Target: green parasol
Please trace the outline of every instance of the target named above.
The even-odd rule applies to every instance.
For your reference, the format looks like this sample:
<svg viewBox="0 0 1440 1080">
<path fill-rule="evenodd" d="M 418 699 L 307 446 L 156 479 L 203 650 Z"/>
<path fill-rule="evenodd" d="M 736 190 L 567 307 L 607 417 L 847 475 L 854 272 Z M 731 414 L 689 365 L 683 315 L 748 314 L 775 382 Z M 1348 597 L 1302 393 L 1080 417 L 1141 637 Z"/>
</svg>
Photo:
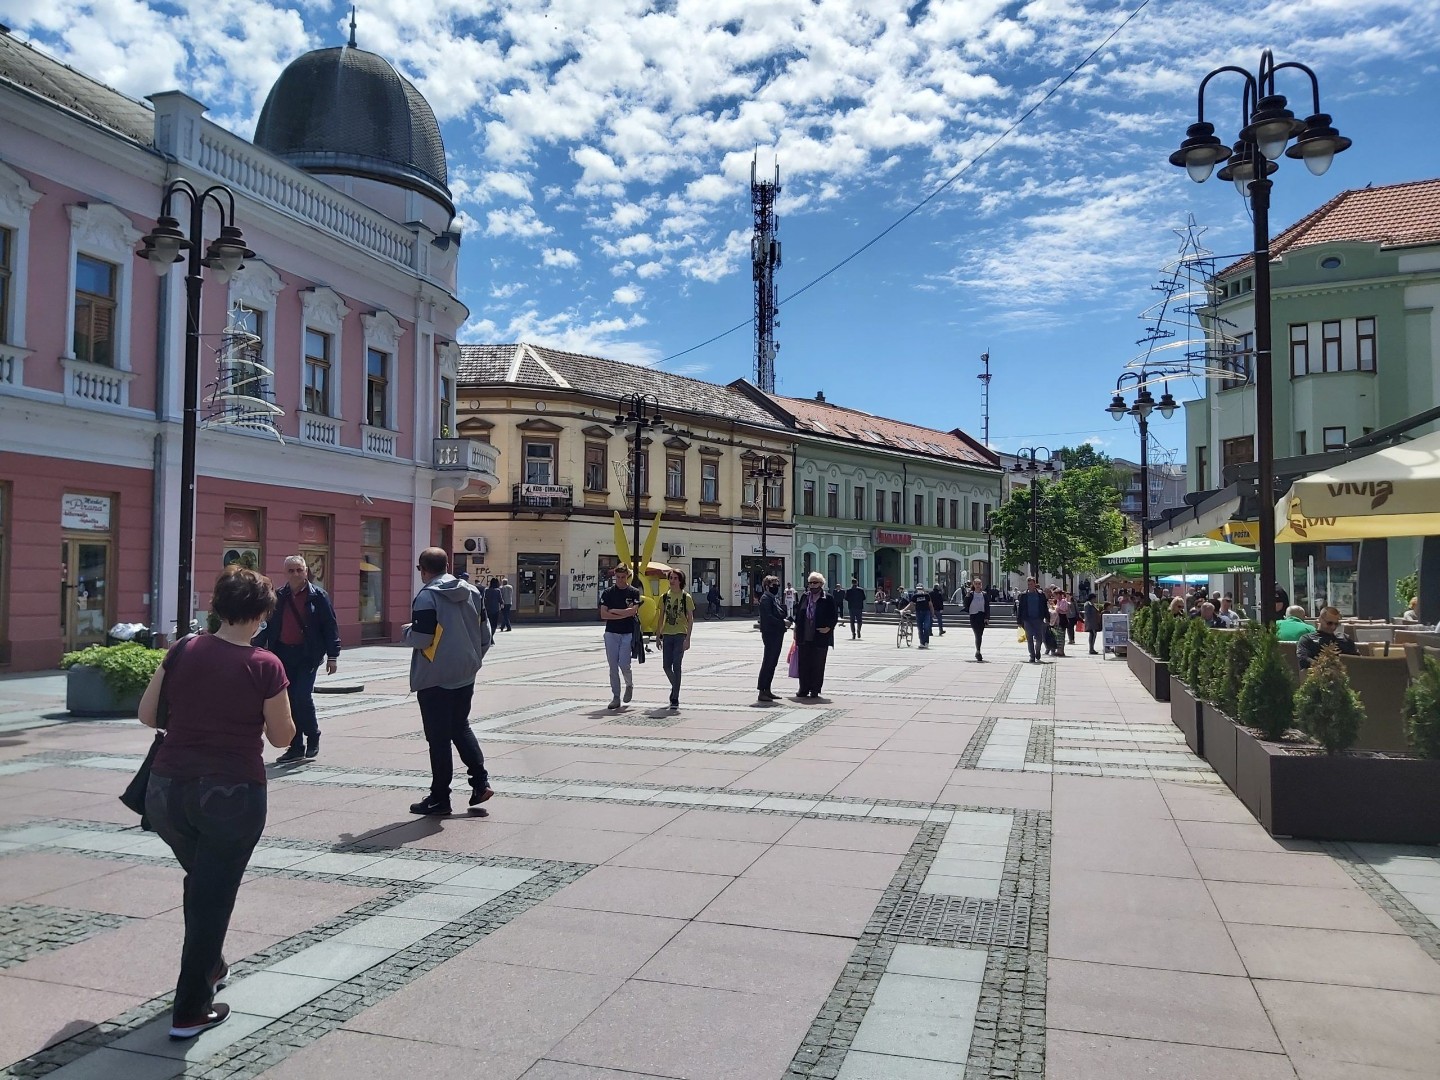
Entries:
<svg viewBox="0 0 1440 1080">
<path fill-rule="evenodd" d="M 1186 574 L 1220 574 L 1253 572 L 1258 564 L 1258 554 L 1255 550 L 1208 537 L 1200 536 L 1152 546 L 1149 555 L 1150 571 L 1155 574 L 1171 570 Z M 1099 564 L 1112 574 L 1137 575 L 1142 572 L 1142 546 L 1135 545 L 1102 557 Z"/>
</svg>

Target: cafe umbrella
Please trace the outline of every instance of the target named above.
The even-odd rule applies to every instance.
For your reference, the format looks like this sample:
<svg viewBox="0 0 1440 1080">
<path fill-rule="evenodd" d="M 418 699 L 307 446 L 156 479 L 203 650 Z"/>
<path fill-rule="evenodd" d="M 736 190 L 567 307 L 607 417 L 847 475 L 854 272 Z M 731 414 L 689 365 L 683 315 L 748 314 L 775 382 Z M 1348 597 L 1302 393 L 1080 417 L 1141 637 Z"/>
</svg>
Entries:
<svg viewBox="0 0 1440 1080">
<path fill-rule="evenodd" d="M 1255 550 L 1203 536 L 1150 546 L 1149 561 L 1152 574 L 1158 575 L 1170 572 L 1186 575 L 1245 573 L 1254 571 L 1258 563 L 1258 555 Z M 1135 576 L 1142 572 L 1142 549 L 1138 544 L 1101 557 L 1099 565 L 1112 574 Z"/>
</svg>

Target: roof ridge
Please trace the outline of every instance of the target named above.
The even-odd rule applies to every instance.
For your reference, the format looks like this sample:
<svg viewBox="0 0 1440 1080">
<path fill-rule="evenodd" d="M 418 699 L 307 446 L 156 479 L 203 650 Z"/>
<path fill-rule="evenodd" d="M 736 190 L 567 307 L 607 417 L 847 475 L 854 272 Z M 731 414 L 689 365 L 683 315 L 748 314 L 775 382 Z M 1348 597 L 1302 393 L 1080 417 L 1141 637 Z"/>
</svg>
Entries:
<svg viewBox="0 0 1440 1080">
<path fill-rule="evenodd" d="M 9 28 L 6 33 L 0 34 L 0 40 L 8 40 L 40 57 L 44 61 L 58 66 L 99 88 L 130 103 L 153 113 L 153 104 L 147 100 L 134 98 L 94 76 L 63 61 L 32 40 L 17 36 L 14 28 Z"/>
<path fill-rule="evenodd" d="M 918 431 L 929 432 L 959 439 L 951 430 L 934 429 L 909 421 L 896 419 L 879 414 L 871 413 L 832 402 L 828 400 L 820 401 L 804 398 L 798 398 L 786 395 L 772 395 L 782 400 L 793 401 L 803 404 L 820 405 L 870 418 L 911 428 Z"/>
</svg>

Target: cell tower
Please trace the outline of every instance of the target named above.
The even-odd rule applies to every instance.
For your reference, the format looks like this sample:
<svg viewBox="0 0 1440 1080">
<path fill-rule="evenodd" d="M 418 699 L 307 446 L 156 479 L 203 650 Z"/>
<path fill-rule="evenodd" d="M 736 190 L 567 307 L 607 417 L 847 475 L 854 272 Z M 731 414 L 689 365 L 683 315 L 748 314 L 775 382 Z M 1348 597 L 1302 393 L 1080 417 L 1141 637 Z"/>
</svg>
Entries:
<svg viewBox="0 0 1440 1080">
<path fill-rule="evenodd" d="M 774 340 L 774 327 L 778 325 L 775 280 L 775 271 L 781 266 L 781 243 L 776 237 L 777 225 L 774 209 L 775 199 L 781 190 L 778 161 L 774 181 L 760 181 L 757 175 L 758 154 L 752 161 L 752 179 L 751 186 L 754 229 L 752 240 L 752 260 L 755 291 L 755 373 L 757 385 L 762 392 L 773 393 L 775 389 L 775 359 L 779 346 Z"/>
<path fill-rule="evenodd" d="M 982 383 L 982 417 L 983 443 L 988 449 L 990 441 L 989 425 L 990 421 L 990 385 L 992 377 L 990 371 L 990 356 L 987 350 L 980 358 L 984 370 L 977 377 Z"/>
</svg>

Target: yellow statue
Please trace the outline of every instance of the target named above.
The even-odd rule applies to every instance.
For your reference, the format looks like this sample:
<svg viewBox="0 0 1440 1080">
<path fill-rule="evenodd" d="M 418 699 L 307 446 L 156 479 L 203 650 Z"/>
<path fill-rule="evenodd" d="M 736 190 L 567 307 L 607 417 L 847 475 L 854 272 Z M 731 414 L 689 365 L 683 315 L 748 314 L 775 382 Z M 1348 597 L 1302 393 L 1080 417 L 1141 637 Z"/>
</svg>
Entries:
<svg viewBox="0 0 1440 1080">
<path fill-rule="evenodd" d="M 621 563 L 632 566 L 632 583 L 641 593 L 639 616 L 642 632 L 653 633 L 658 625 L 660 606 L 659 596 L 669 588 L 668 579 L 646 574 L 658 539 L 661 514 L 657 513 L 648 531 L 643 547 L 643 552 L 637 559 L 630 552 L 623 521 L 618 510 L 614 515 L 614 524 L 617 555 Z"/>
</svg>

